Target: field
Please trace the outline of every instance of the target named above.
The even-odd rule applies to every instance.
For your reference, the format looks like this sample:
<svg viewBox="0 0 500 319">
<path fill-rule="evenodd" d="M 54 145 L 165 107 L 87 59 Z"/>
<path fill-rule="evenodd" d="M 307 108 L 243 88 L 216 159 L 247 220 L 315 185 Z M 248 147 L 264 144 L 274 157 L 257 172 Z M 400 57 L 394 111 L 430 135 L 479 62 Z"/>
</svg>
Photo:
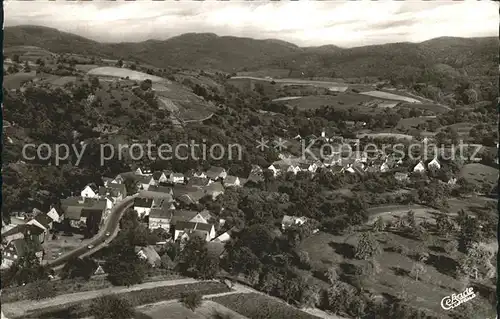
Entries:
<svg viewBox="0 0 500 319">
<path fill-rule="evenodd" d="M 123 298 L 129 301 L 133 307 L 168 300 L 172 300 L 180 298 L 182 293 L 195 291 L 203 295 L 221 293 L 230 291 L 226 285 L 218 282 L 200 282 L 202 283 L 186 284 L 171 286 L 166 286 L 149 289 L 139 290 L 116 294 L 118 297 Z M 27 319 L 32 319 L 36 318 L 40 319 L 59 318 L 80 318 L 88 316 L 92 300 L 84 300 L 86 301 L 76 303 L 69 305 L 68 304 L 41 309 L 32 312 L 20 318 Z"/>
<path fill-rule="evenodd" d="M 91 70 L 99 67 L 99 65 L 93 64 L 76 64 L 75 67 L 75 69 L 80 70 L 78 71 L 89 72 Z"/>
<path fill-rule="evenodd" d="M 454 123 L 456 124 L 441 127 L 440 130 L 444 130 L 449 127 L 450 128 L 455 130 L 459 135 L 464 136 L 468 136 L 470 131 L 470 130 L 474 125 L 470 123 Z"/>
<path fill-rule="evenodd" d="M 402 130 L 407 130 L 414 129 L 420 124 L 426 123 L 429 119 L 430 118 L 424 117 L 413 117 L 411 118 L 404 118 L 400 120 L 396 126 L 397 129 Z"/>
<path fill-rule="evenodd" d="M 422 103 L 419 100 L 409 97 L 381 91 L 368 91 L 366 92 L 361 92 L 360 94 L 366 95 L 378 98 L 386 99 L 391 100 L 402 101 L 412 103 Z"/>
<path fill-rule="evenodd" d="M 12 57 L 15 53 L 20 56 L 20 60 L 23 61 L 29 60 L 34 61 L 39 58 L 50 58 L 54 56 L 54 54 L 46 50 L 39 47 L 33 46 L 13 46 L 4 48 L 4 56 Z"/>
<path fill-rule="evenodd" d="M 405 215 L 410 210 L 414 212 L 417 221 L 423 221 L 436 218 L 437 214 L 441 214 L 441 212 L 435 209 L 419 205 L 382 205 L 384 206 L 371 207 L 366 210 L 370 214 L 369 222 L 373 222 L 377 218 L 380 216 L 386 220 L 394 219 L 396 217 L 401 217 Z"/>
<path fill-rule="evenodd" d="M 246 77 L 251 77 L 264 78 L 267 76 L 269 76 L 273 78 L 284 78 L 288 76 L 291 70 L 287 69 L 270 68 L 268 69 L 263 69 L 254 71 L 242 72 L 237 72 L 238 77 L 239 76 Z"/>
<path fill-rule="evenodd" d="M 19 73 L 8 75 L 5 76 L 3 80 L 3 87 L 8 90 L 19 89 L 24 83 L 32 80 L 35 79 L 36 75 L 34 71 L 33 72 L 25 73 Z"/>
<path fill-rule="evenodd" d="M 93 75 L 107 77 L 117 77 L 122 78 L 129 77 L 130 80 L 142 81 L 148 79 L 154 82 L 163 82 L 170 83 L 167 79 L 145 73 L 124 68 L 112 67 L 100 67 L 92 69 L 88 72 L 89 75 Z"/>
<path fill-rule="evenodd" d="M 413 138 L 413 136 L 405 134 L 395 133 L 359 133 L 358 135 L 357 133 L 357 138 L 361 138 L 366 137 L 375 139 L 378 138 L 388 138 L 403 139 L 412 140 Z"/>
<path fill-rule="evenodd" d="M 292 107 L 296 107 L 300 110 L 306 110 L 315 109 L 319 108 L 323 106 L 331 106 L 335 109 L 343 109 L 347 110 L 352 107 L 359 108 L 361 107 L 360 103 L 361 104 L 368 102 L 372 100 L 372 98 L 357 94 L 348 92 L 349 93 L 337 93 L 337 95 L 323 95 L 305 96 L 299 99 L 289 100 L 285 103 Z M 375 112 L 375 109 L 364 108 L 368 111 Z"/>
<path fill-rule="evenodd" d="M 457 256 L 451 256 L 439 250 L 433 250 L 421 242 L 395 233 L 378 233 L 376 237 L 382 249 L 381 254 L 375 258 L 379 265 L 379 270 L 376 276 L 367 274 L 362 280 L 363 288 L 382 298 L 392 298 L 404 293 L 411 302 L 412 306 L 425 308 L 431 310 L 436 317 L 443 318 L 449 318 L 438 303 L 442 298 L 454 291 L 463 291 L 460 282 L 453 277 L 453 271 Z M 307 252 L 311 261 L 312 271 L 318 273 L 323 273 L 330 267 L 335 267 L 339 275 L 349 281 L 356 280 L 355 269 L 368 266 L 367 262 L 354 258 L 354 248 L 359 238 L 359 232 L 349 236 L 335 236 L 320 232 L 301 242 L 300 249 Z M 414 262 L 412 254 L 423 246 L 429 251 L 429 258 L 426 264 L 426 272 L 420 276 L 418 282 L 410 275 Z M 491 309 L 486 298 L 478 298 L 473 307 L 481 307 L 481 309 Z M 494 292 L 493 284 L 489 284 L 490 293 Z M 487 318 L 492 313 L 483 313 L 483 318 Z M 439 245 L 445 244 L 438 238 L 434 239 L 441 241 Z M 407 252 L 398 252 L 400 248 Z"/>
<path fill-rule="evenodd" d="M 234 294 L 213 298 L 212 300 L 224 306 L 249 318 L 256 319 L 283 318 L 306 319 L 317 319 L 318 317 L 308 314 L 275 299 L 256 293 L 244 293 L 240 294 Z"/>
<path fill-rule="evenodd" d="M 230 315 L 234 319 L 245 319 L 247 318 L 215 302 L 205 299 L 200 307 L 196 308 L 195 312 L 188 309 L 179 302 L 169 302 L 158 304 L 144 306 L 139 308 L 138 312 L 146 315 L 152 319 L 183 319 L 187 318 L 194 319 L 212 319 L 215 312 Z"/>
<path fill-rule="evenodd" d="M 472 163 L 464 166 L 461 171 L 460 176 L 465 178 L 468 181 L 476 184 L 479 186 L 484 182 L 488 183 L 493 185 L 493 184 L 497 183 L 498 179 L 498 169 L 482 164 L 476 163 Z"/>
<path fill-rule="evenodd" d="M 431 111 L 435 113 L 445 113 L 449 111 L 450 109 L 446 106 L 433 103 L 404 103 L 399 106 L 401 107 L 412 108 L 416 108 L 418 109 Z"/>
<path fill-rule="evenodd" d="M 75 76 L 63 76 L 61 77 L 60 77 L 50 80 L 50 83 L 53 85 L 59 86 L 63 86 L 68 83 L 77 81 Z"/>
</svg>

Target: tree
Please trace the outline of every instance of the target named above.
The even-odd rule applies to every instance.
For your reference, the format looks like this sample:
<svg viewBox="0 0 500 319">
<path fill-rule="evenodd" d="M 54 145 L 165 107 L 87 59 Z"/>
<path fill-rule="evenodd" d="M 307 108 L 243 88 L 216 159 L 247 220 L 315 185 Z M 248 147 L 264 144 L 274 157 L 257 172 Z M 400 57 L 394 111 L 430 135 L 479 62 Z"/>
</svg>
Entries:
<svg viewBox="0 0 500 319">
<path fill-rule="evenodd" d="M 325 276 L 327 277 L 329 281 L 332 285 L 339 280 L 339 276 L 335 267 L 329 267 L 327 271 L 325 272 Z"/>
<path fill-rule="evenodd" d="M 423 263 L 419 262 L 415 262 L 412 267 L 410 274 L 414 277 L 415 277 L 415 280 L 418 281 L 419 276 L 424 273 L 425 273 L 426 269 Z"/>
<path fill-rule="evenodd" d="M 119 59 L 116 64 L 116 66 L 121 68 L 123 65 L 124 64 L 122 59 Z"/>
<path fill-rule="evenodd" d="M 130 65 L 130 69 L 132 70 L 136 70 L 137 69 L 137 65 L 134 63 Z"/>
<path fill-rule="evenodd" d="M 28 63 L 28 61 L 25 61 L 24 66 L 23 65 L 24 72 L 31 72 L 31 69 Z"/>
<path fill-rule="evenodd" d="M 455 226 L 451 219 L 450 219 L 448 215 L 442 214 L 440 214 L 436 219 L 436 226 L 438 234 L 447 238 L 452 234 L 453 234 L 455 230 Z"/>
<path fill-rule="evenodd" d="M 359 259 L 367 260 L 377 255 L 380 251 L 380 247 L 376 239 L 371 232 L 366 232 L 361 235 L 359 242 L 356 247 L 355 256 L 358 260 Z"/>
<path fill-rule="evenodd" d="M 2 284 L 8 286 L 14 282 L 21 285 L 41 280 L 48 280 L 49 273 L 47 268 L 40 265 L 40 260 L 36 253 L 38 244 L 30 238 L 28 234 L 25 234 L 25 240 L 26 242 L 25 251 L 13 264 L 2 277 Z"/>
<path fill-rule="evenodd" d="M 219 270 L 219 258 L 210 256 L 207 249 L 205 241 L 199 237 L 191 237 L 186 243 L 178 258 L 179 261 L 177 267 L 181 273 L 195 277 L 195 278 L 210 279 L 214 278 Z"/>
<path fill-rule="evenodd" d="M 481 241 L 482 237 L 481 231 L 481 227 L 477 219 L 471 216 L 466 215 L 464 216 L 458 216 L 463 219 L 459 221 L 460 225 L 460 231 L 458 240 L 459 250 L 463 252 L 467 252 L 468 248 L 470 248 L 473 244 Z"/>
<path fill-rule="evenodd" d="M 130 302 L 115 295 L 106 295 L 92 300 L 90 308 L 90 314 L 96 319 L 129 319 L 134 318 L 135 312 Z"/>
<path fill-rule="evenodd" d="M 386 226 L 384 221 L 382 217 L 380 216 L 379 216 L 374 223 L 372 227 L 372 230 L 375 232 L 379 232 L 384 231 Z"/>
<path fill-rule="evenodd" d="M 82 278 L 86 280 L 90 279 L 94 273 L 98 265 L 91 259 L 87 258 L 80 259 L 82 258 L 73 258 L 68 261 L 64 266 L 61 272 L 61 279 L 72 278 Z"/>
<path fill-rule="evenodd" d="M 202 295 L 197 292 L 190 292 L 186 293 L 183 293 L 179 301 L 187 308 L 194 312 L 196 308 L 198 308 L 202 303 Z"/>
<path fill-rule="evenodd" d="M 491 261 L 495 253 L 486 245 L 477 243 L 474 243 L 468 250 L 465 258 L 460 259 L 459 265 L 457 271 L 459 276 L 462 275 L 462 276 L 471 277 L 477 280 L 484 275 L 487 278 L 492 278 L 495 274 L 495 268 L 492 264 Z"/>
<path fill-rule="evenodd" d="M 135 252 L 134 247 L 126 246 L 115 248 L 119 251 L 112 251 L 110 256 L 106 263 L 104 268 L 108 275 L 107 276 L 108 280 L 114 285 L 119 286 L 128 286 L 142 283 L 146 273 L 147 266 L 145 262 L 139 258 Z"/>
<path fill-rule="evenodd" d="M 140 83 L 140 86 L 141 90 L 146 91 L 152 88 L 152 81 L 150 79 L 146 79 Z"/>
</svg>

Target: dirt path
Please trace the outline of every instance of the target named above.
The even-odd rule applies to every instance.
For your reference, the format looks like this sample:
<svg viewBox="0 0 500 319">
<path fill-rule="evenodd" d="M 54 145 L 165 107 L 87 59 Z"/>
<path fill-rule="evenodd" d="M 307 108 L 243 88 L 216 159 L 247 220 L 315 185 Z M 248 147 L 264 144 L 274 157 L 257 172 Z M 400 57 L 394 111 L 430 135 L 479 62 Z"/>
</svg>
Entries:
<svg viewBox="0 0 500 319">
<path fill-rule="evenodd" d="M 105 294 L 122 293 L 146 289 L 150 289 L 163 286 L 172 286 L 186 284 L 191 284 L 199 282 L 199 280 L 189 278 L 185 279 L 180 279 L 145 283 L 130 287 L 112 287 L 98 290 L 82 292 L 56 296 L 56 297 L 39 301 L 32 300 L 28 301 L 25 300 L 12 303 L 8 303 L 2 304 L 2 310 L 8 318 L 21 316 L 26 313 L 34 310 L 57 306 L 77 302 L 93 299 Z"/>
</svg>

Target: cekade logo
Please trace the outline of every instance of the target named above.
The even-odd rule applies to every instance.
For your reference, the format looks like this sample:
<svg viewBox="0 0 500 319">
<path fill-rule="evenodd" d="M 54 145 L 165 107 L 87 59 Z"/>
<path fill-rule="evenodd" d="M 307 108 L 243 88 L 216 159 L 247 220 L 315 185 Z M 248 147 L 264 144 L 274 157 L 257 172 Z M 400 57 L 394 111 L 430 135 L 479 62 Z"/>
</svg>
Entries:
<svg viewBox="0 0 500 319">
<path fill-rule="evenodd" d="M 445 310 L 449 310 L 454 308 L 465 302 L 466 302 L 476 297 L 476 295 L 473 291 L 473 287 L 470 287 L 466 289 L 462 293 L 458 294 L 453 294 L 449 296 L 444 297 L 441 301 L 441 307 Z"/>
</svg>

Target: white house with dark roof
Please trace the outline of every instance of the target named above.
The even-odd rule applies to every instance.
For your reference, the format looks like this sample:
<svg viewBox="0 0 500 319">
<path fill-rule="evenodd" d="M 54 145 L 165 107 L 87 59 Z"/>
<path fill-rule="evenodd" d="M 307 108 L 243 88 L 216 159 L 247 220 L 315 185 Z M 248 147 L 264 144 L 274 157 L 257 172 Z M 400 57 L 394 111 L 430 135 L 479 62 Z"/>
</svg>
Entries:
<svg viewBox="0 0 500 319">
<path fill-rule="evenodd" d="M 271 171 L 274 177 L 278 176 L 280 173 L 280 167 L 279 169 L 278 165 L 272 164 L 266 168 Z"/>
<path fill-rule="evenodd" d="M 437 159 L 438 158 L 435 158 L 429 162 L 427 166 L 429 170 L 430 169 L 439 170 L 441 167 L 441 165 Z"/>
<path fill-rule="evenodd" d="M 426 171 L 426 169 L 424 164 L 421 160 L 417 165 L 414 166 L 413 171 L 413 172 L 422 173 Z"/>
<path fill-rule="evenodd" d="M 206 177 L 214 181 L 216 181 L 220 179 L 225 179 L 227 175 L 227 173 L 225 169 L 221 167 L 213 166 L 209 168 L 209 170 L 205 172 Z"/>
<path fill-rule="evenodd" d="M 281 223 L 282 225 L 282 229 L 284 230 L 289 227 L 293 225 L 303 225 L 307 220 L 307 218 L 305 217 L 299 217 L 287 215 L 284 215 L 284 216 Z"/>
<path fill-rule="evenodd" d="M 81 197 L 86 198 L 97 198 L 98 196 L 98 188 L 95 184 L 91 183 L 91 184 L 86 185 L 82 191 L 81 192 Z"/>
<path fill-rule="evenodd" d="M 216 234 L 214 225 L 210 224 L 194 222 L 190 222 L 178 221 L 174 226 L 174 240 L 183 239 L 187 239 L 191 237 L 191 235 L 199 236 L 207 242 L 215 238 Z"/>
<path fill-rule="evenodd" d="M 150 168 L 144 167 L 139 167 L 135 170 L 135 174 L 145 176 L 152 176 L 153 173 L 152 172 Z"/>
<path fill-rule="evenodd" d="M 48 211 L 46 215 L 52 219 L 54 223 L 55 222 L 60 223 L 62 220 L 61 216 L 59 214 L 55 208 L 53 207 L 51 207 L 49 211 Z"/>
<path fill-rule="evenodd" d="M 137 213 L 138 215 L 142 217 L 147 216 L 149 215 L 153 207 L 153 198 L 142 198 L 138 197 L 134 199 L 134 209 Z"/>
<path fill-rule="evenodd" d="M 180 173 L 172 173 L 170 176 L 169 182 L 173 184 L 183 184 L 185 182 L 185 178 L 184 174 Z"/>
</svg>

